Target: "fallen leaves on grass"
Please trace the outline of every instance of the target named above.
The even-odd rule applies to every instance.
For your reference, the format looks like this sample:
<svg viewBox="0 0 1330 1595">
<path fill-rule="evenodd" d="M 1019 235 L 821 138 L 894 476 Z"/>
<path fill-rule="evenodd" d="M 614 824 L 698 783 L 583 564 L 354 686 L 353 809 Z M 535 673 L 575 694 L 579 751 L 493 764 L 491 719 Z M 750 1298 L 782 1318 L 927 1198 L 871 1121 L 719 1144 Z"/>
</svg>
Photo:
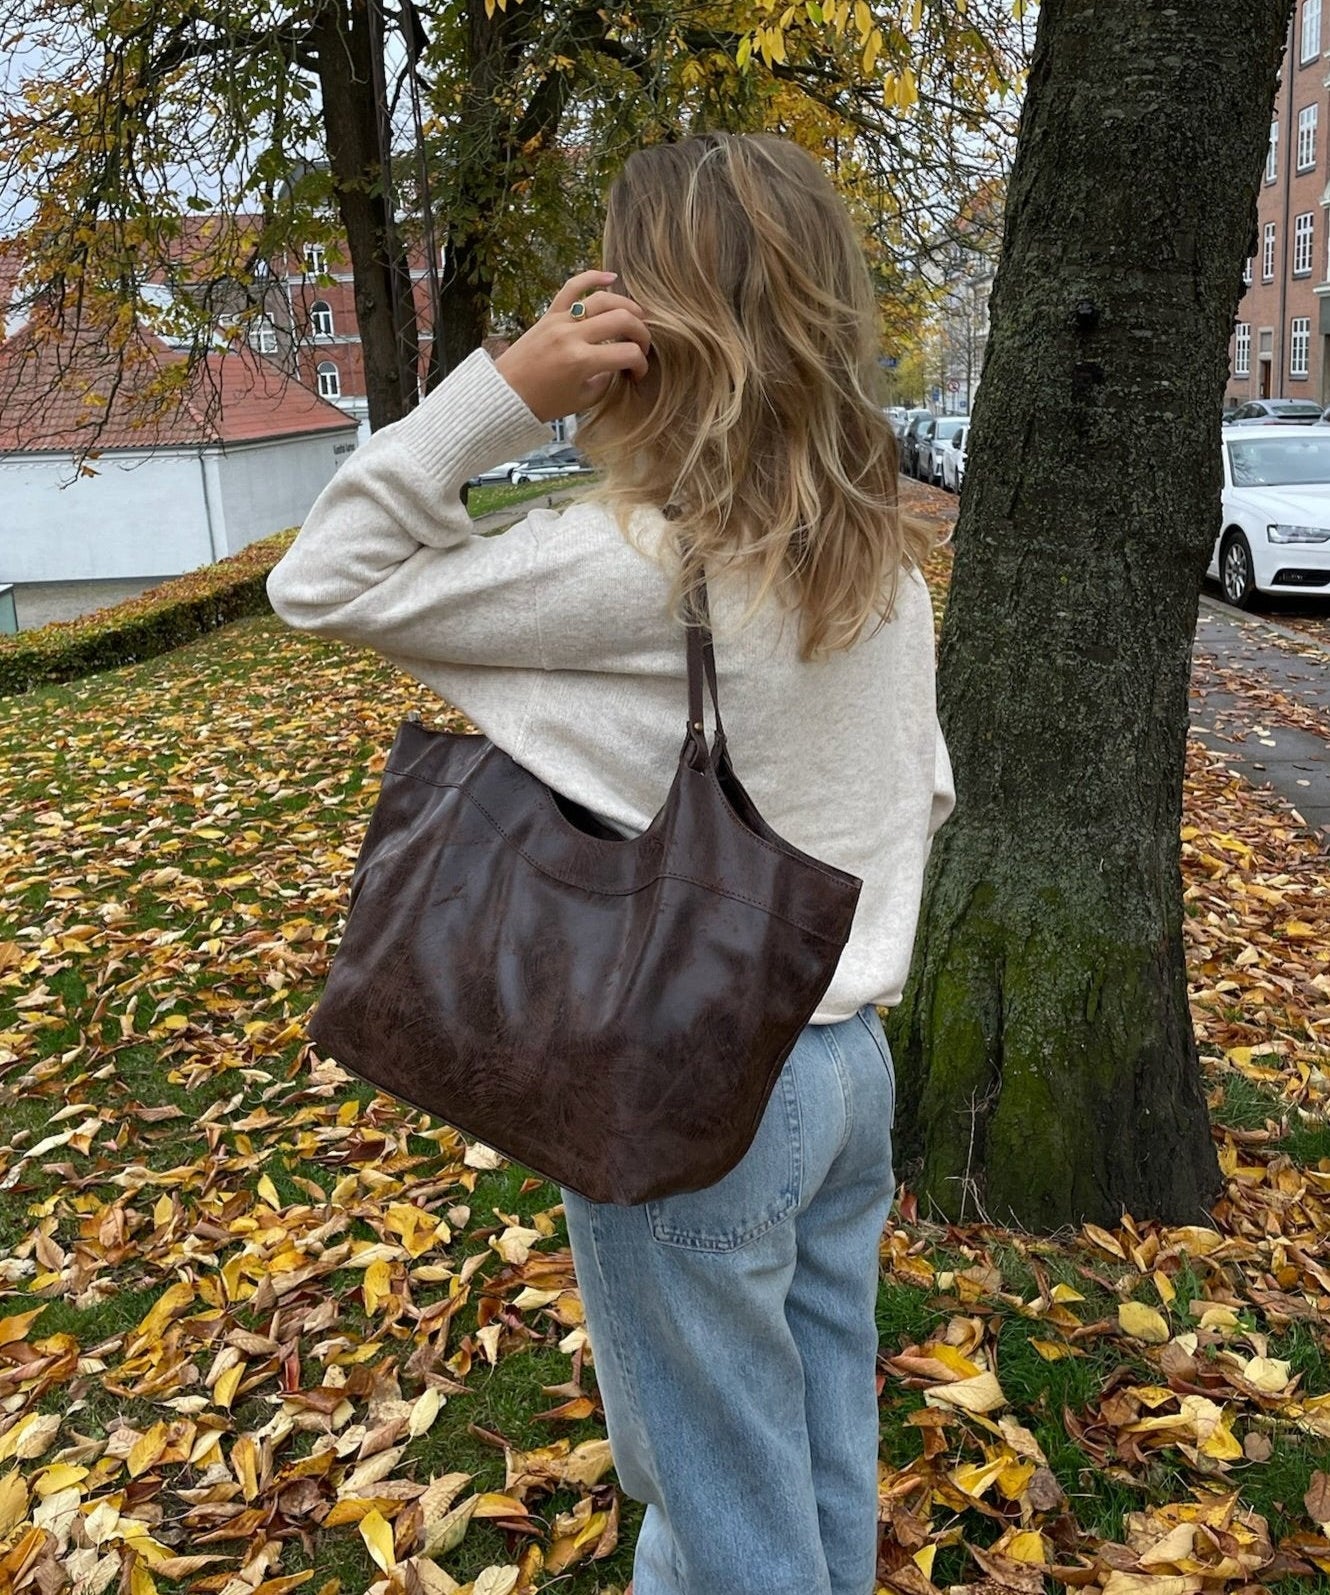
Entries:
<svg viewBox="0 0 1330 1595">
<path fill-rule="evenodd" d="M 148 1595 L 169 1585 L 205 1595 L 329 1595 L 339 1585 L 382 1595 L 523 1595 L 553 1587 L 590 1595 L 621 1539 L 620 1512 L 555 1192 L 423 1117 L 373 1097 L 307 1048 L 302 1019 L 321 982 L 382 753 L 415 691 L 375 661 L 255 623 L 133 672 L 84 682 L 43 703 L 39 732 L 29 703 L 0 704 L 0 793 L 13 820 L 0 843 L 0 1289 L 0 1588 Z M 1326 1169 L 1280 1150 L 1289 1129 L 1324 1122 L 1329 929 L 1320 861 L 1283 807 L 1237 782 L 1213 756 L 1192 750 L 1184 856 L 1195 1012 L 1216 1107 L 1241 1083 L 1270 1109 L 1258 1124 L 1220 1132 L 1226 1187 L 1215 1230 L 1125 1223 L 1060 1246 L 982 1229 L 934 1231 L 906 1219 L 883 1242 L 888 1280 L 915 1293 L 924 1330 L 885 1345 L 881 1402 L 909 1457 L 882 1468 L 883 1581 L 902 1595 L 924 1595 L 961 1579 L 1031 1595 L 1050 1581 L 1122 1595 L 1180 1595 L 1330 1570 L 1323 1469 L 1298 1484 L 1278 1530 L 1250 1504 L 1250 1483 L 1279 1447 L 1330 1445 L 1330 1396 L 1289 1353 L 1289 1335 L 1321 1349 L 1330 1301 Z M 543 1373 L 526 1389 L 522 1442 L 478 1414 L 486 1394 L 538 1358 Z M 1131 1504 L 1108 1535 L 1092 1513 L 1096 1493 L 1117 1487 Z"/>
</svg>

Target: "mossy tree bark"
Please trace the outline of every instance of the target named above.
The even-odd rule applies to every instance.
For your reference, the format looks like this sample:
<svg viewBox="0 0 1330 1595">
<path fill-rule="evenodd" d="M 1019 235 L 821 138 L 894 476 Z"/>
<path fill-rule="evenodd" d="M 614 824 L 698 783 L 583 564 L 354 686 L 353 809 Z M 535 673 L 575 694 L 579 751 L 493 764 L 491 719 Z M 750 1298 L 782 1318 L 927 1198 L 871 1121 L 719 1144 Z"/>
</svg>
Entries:
<svg viewBox="0 0 1330 1595">
<path fill-rule="evenodd" d="M 1044 0 L 1008 199 L 1006 226 L 941 646 L 938 705 L 958 778 L 959 808 L 934 844 L 911 982 L 891 1024 L 902 1098 L 898 1145 L 925 1211 L 1045 1229 L 1132 1213 L 1176 1222 L 1201 1220 L 1219 1184 L 1185 989 L 1179 842 L 1190 654 L 1202 577 L 1218 526 L 1220 413 L 1243 260 L 1254 249 L 1255 200 L 1292 0 Z"/>
</svg>

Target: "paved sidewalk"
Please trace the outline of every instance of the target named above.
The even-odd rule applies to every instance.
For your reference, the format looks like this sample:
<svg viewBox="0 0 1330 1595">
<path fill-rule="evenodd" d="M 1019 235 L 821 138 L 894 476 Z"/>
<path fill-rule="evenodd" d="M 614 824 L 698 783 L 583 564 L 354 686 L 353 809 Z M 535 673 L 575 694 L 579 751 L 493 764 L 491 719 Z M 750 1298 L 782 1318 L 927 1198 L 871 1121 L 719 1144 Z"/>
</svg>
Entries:
<svg viewBox="0 0 1330 1595">
<path fill-rule="evenodd" d="M 71 620 L 134 597 L 169 578 L 161 576 L 122 580 L 118 579 L 41 583 L 19 583 L 14 586 L 15 607 L 20 631 L 28 631 L 56 621 Z"/>
<path fill-rule="evenodd" d="M 1319 831 L 1330 847 L 1330 651 L 1298 632 L 1259 617 L 1240 614 L 1203 595 L 1193 656 L 1192 731 L 1205 745 L 1222 752 L 1234 770 L 1256 786 L 1269 785 L 1293 806 L 1311 830 Z"/>
</svg>

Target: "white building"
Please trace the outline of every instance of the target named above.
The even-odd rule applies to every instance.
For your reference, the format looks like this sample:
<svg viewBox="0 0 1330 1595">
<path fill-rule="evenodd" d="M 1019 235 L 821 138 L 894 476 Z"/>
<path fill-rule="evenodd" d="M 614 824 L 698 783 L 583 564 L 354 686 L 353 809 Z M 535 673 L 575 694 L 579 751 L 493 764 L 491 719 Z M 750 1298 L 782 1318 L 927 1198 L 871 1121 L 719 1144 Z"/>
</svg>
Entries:
<svg viewBox="0 0 1330 1595">
<path fill-rule="evenodd" d="M 81 361 L 53 342 L 38 338 L 30 324 L 0 347 L 0 583 L 164 577 L 195 569 L 303 520 L 315 498 L 356 444 L 357 420 L 292 380 L 274 364 L 249 351 L 207 354 L 169 412 L 158 413 L 130 383 L 112 384 L 103 378 L 94 348 Z M 184 356 L 145 335 L 149 358 L 140 370 L 140 389 Z"/>
</svg>

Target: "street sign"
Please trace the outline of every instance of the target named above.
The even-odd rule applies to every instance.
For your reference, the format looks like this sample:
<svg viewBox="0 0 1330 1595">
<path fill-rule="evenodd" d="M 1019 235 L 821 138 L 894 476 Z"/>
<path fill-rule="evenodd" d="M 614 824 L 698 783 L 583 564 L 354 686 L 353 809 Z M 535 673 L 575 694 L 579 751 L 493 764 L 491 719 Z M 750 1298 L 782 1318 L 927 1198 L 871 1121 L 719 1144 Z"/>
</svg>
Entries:
<svg viewBox="0 0 1330 1595">
<path fill-rule="evenodd" d="M 893 370 L 897 369 L 899 365 L 899 357 L 889 356 L 882 358 L 881 363 L 882 367 L 888 370 Z"/>
<path fill-rule="evenodd" d="M 953 394 L 959 392 L 960 384 L 958 380 L 953 379 L 948 382 L 948 391 Z"/>
</svg>

